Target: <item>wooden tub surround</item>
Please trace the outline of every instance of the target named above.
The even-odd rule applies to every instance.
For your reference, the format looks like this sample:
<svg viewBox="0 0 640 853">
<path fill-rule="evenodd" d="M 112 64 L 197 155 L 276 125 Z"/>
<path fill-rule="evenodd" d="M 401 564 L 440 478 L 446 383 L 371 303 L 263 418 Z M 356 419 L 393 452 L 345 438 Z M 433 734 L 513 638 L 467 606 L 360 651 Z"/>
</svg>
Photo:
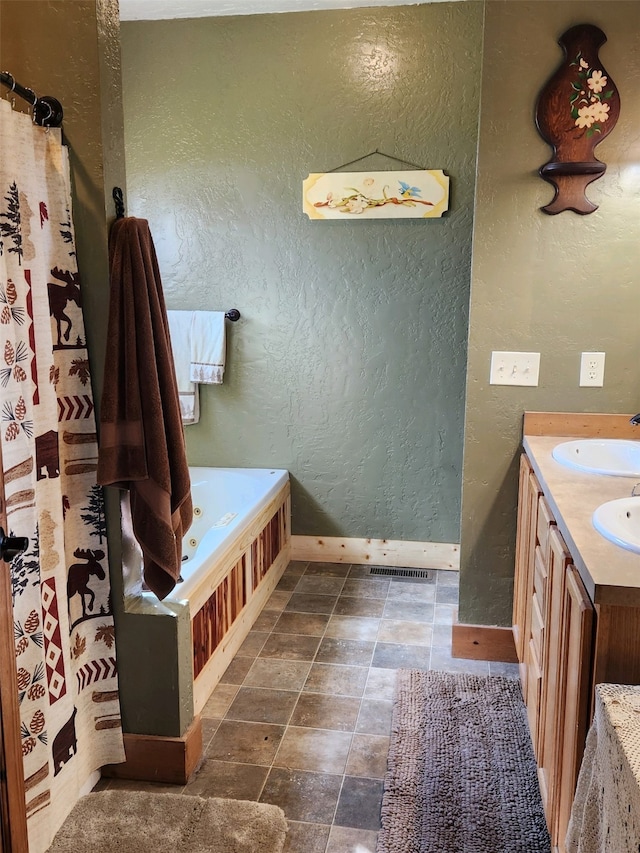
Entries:
<svg viewBox="0 0 640 853">
<path fill-rule="evenodd" d="M 290 559 L 290 485 L 288 480 L 284 487 L 260 513 L 237 542 L 233 544 L 220 561 L 214 573 L 203 579 L 203 583 L 189 598 L 192 630 L 194 683 L 194 710 L 198 715 L 255 621 L 281 577 Z"/>
<path fill-rule="evenodd" d="M 185 785 L 202 758 L 202 730 L 200 714 L 217 683 L 241 645 L 280 579 L 290 560 L 291 536 L 290 514 L 291 509 L 289 480 L 258 513 L 240 535 L 232 540 L 210 571 L 206 571 L 189 593 L 188 599 L 184 602 L 189 608 L 191 627 L 192 659 L 187 665 L 193 668 L 193 695 L 194 715 L 192 723 L 181 737 L 164 737 L 140 734 L 124 734 L 126 762 L 102 768 L 103 776 Z"/>
</svg>

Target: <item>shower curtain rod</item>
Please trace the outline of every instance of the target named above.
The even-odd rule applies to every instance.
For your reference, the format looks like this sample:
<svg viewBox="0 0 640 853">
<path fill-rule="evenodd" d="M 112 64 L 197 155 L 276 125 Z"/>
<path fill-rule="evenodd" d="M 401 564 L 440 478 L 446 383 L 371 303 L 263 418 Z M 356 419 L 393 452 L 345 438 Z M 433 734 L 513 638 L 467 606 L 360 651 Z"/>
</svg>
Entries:
<svg viewBox="0 0 640 853">
<path fill-rule="evenodd" d="M 0 82 L 11 90 L 8 94 L 15 94 L 28 102 L 33 109 L 34 123 L 40 126 L 49 127 L 60 127 L 63 119 L 63 107 L 57 99 L 49 96 L 39 98 L 32 89 L 23 86 L 17 82 L 11 73 L 0 71 Z"/>
</svg>

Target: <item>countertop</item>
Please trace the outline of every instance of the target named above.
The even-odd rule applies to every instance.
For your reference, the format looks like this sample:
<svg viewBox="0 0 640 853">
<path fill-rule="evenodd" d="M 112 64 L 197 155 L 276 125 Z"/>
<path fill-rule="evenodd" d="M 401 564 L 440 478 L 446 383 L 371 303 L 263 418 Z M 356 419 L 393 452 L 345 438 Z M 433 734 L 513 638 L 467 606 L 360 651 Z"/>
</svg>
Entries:
<svg viewBox="0 0 640 853">
<path fill-rule="evenodd" d="M 561 533 L 589 595 L 595 604 L 640 606 L 640 555 L 618 547 L 599 534 L 592 525 L 592 513 L 601 504 L 607 501 L 630 496 L 633 488 L 638 482 L 638 478 L 589 474 L 568 468 L 555 461 L 551 454 L 554 447 L 561 442 L 572 440 L 572 436 L 532 435 L 524 434 L 523 444 Z"/>
</svg>

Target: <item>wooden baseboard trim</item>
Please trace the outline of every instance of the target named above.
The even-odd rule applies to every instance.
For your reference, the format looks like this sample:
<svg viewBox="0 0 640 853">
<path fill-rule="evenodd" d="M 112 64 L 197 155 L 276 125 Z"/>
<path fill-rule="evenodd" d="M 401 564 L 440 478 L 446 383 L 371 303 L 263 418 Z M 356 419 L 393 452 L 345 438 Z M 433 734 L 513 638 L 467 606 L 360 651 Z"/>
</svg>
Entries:
<svg viewBox="0 0 640 853">
<path fill-rule="evenodd" d="M 452 627 L 452 656 L 458 658 L 513 663 L 518 663 L 512 629 L 508 627 L 490 626 L 455 623 Z"/>
<path fill-rule="evenodd" d="M 165 737 L 123 733 L 126 762 L 107 765 L 102 768 L 102 777 L 128 779 L 173 784 L 186 784 L 201 759 L 203 746 L 201 718 L 197 716 L 182 737 Z"/>
<path fill-rule="evenodd" d="M 460 555 L 458 544 L 362 538 L 323 537 L 295 535 L 291 538 L 291 559 L 297 561 L 349 563 L 414 568 L 459 570 Z"/>
</svg>

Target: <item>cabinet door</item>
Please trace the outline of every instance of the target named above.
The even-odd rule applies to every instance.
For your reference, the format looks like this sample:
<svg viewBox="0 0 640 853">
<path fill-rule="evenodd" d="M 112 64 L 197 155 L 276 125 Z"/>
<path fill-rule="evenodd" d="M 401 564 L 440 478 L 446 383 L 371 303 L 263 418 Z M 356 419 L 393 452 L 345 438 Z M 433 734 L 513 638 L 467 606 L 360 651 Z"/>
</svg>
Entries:
<svg viewBox="0 0 640 853">
<path fill-rule="evenodd" d="M 548 827 L 551 833 L 554 819 L 554 805 L 559 782 L 559 756 L 561 752 L 560 737 L 560 704 L 564 690 L 561 684 L 561 660 L 563 652 L 563 635 L 562 626 L 565 607 L 565 588 L 567 569 L 571 563 L 571 557 L 556 527 L 549 529 L 546 553 L 547 585 L 546 609 L 544 616 L 546 628 L 544 639 L 544 666 L 539 729 L 539 742 L 537 754 L 541 787 L 546 797 L 545 810 Z"/>
<path fill-rule="evenodd" d="M 555 806 L 556 819 L 552 837 L 561 853 L 565 850 L 564 844 L 580 765 L 583 753 L 589 719 L 589 699 L 591 671 L 594 609 L 575 566 L 569 565 L 566 571 L 563 622 L 563 643 L 560 674 L 563 699 L 559 720 L 560 747 L 558 774 L 558 784 Z"/>
<path fill-rule="evenodd" d="M 527 695 L 525 659 L 530 635 L 531 611 L 533 588 L 534 559 L 536 540 L 537 512 L 538 501 L 541 490 L 527 457 L 523 454 L 520 461 L 520 471 L 514 585 L 513 614 L 513 631 L 517 655 L 520 663 L 524 694 Z"/>
</svg>

